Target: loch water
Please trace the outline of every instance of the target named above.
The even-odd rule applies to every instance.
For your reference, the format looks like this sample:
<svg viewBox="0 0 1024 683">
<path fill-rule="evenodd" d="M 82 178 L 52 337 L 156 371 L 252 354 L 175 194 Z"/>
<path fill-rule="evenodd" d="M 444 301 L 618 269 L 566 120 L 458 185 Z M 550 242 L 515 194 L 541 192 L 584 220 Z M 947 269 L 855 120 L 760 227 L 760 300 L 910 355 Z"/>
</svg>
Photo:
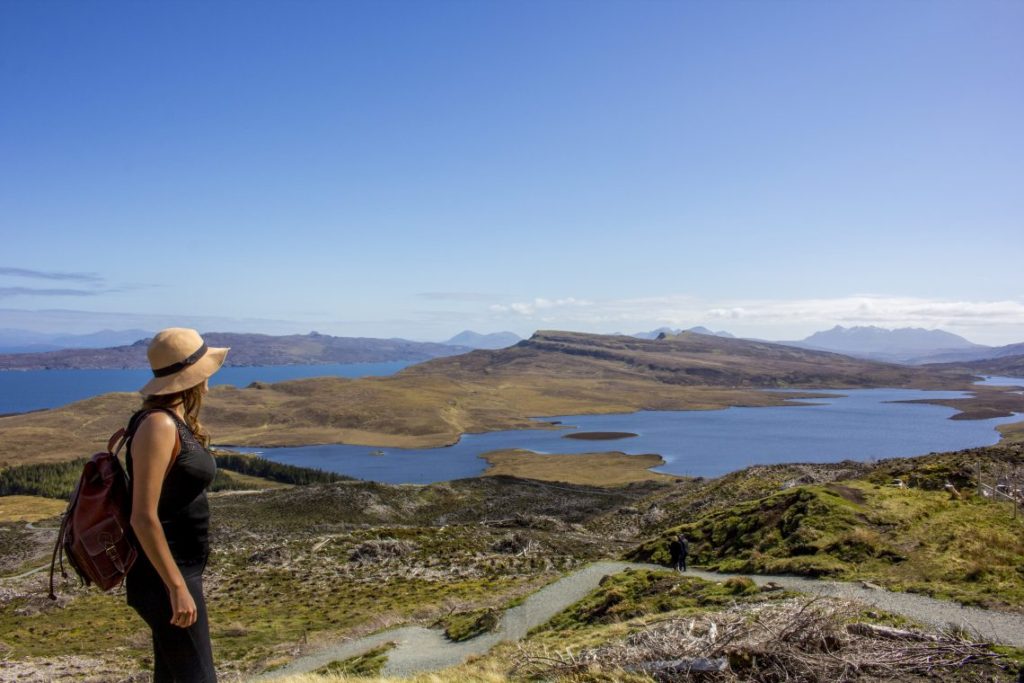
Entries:
<svg viewBox="0 0 1024 683">
<path fill-rule="evenodd" d="M 114 392 L 135 392 L 153 376 L 149 369 L 53 369 L 55 370 L 0 371 L 0 415 L 52 408 L 105 393 Z M 410 365 L 414 361 L 392 361 L 390 362 L 310 365 L 249 366 L 225 366 L 210 379 L 211 386 L 226 385 L 244 387 L 253 382 L 274 382 L 324 376 L 337 376 L 351 378 L 370 376 L 389 376 Z"/>
<path fill-rule="evenodd" d="M 559 422 L 558 429 L 516 430 L 464 435 L 456 445 L 438 448 L 416 449 L 338 445 L 254 449 L 238 448 L 282 463 L 328 470 L 358 478 L 389 483 L 427 483 L 480 475 L 488 464 L 478 456 L 490 451 L 515 448 L 544 453 L 568 455 L 599 451 L 622 451 L 629 454 L 658 453 L 666 463 L 655 470 L 676 475 L 715 477 L 750 465 L 789 462 L 835 462 L 847 459 L 862 461 L 892 457 L 904 457 L 995 444 L 1001 439 L 996 426 L 1022 420 L 1022 415 L 984 420 L 950 420 L 957 411 L 945 406 L 901 402 L 924 399 L 958 398 L 969 395 L 963 392 L 888 389 L 830 391 L 827 398 L 795 400 L 788 406 L 747 408 L 739 407 L 708 411 L 647 411 L 625 414 L 544 417 L 539 422 Z M 571 431 L 601 431 L 632 432 L 638 436 L 610 441 L 590 441 L 562 438 Z"/>
</svg>

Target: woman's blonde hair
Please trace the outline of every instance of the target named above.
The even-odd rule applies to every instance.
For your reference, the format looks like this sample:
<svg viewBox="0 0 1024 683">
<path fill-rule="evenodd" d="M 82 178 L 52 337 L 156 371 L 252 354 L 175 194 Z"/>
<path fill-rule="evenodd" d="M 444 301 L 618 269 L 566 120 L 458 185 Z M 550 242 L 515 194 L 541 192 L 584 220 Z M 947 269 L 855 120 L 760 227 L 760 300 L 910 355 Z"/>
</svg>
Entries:
<svg viewBox="0 0 1024 683">
<path fill-rule="evenodd" d="M 185 422 L 199 441 L 205 446 L 209 445 L 210 437 L 203 426 L 199 421 L 199 415 L 204 393 L 204 382 L 191 387 L 183 391 L 170 394 L 154 395 L 146 396 L 143 402 L 143 409 L 159 408 L 172 409 L 181 404 Z"/>
</svg>

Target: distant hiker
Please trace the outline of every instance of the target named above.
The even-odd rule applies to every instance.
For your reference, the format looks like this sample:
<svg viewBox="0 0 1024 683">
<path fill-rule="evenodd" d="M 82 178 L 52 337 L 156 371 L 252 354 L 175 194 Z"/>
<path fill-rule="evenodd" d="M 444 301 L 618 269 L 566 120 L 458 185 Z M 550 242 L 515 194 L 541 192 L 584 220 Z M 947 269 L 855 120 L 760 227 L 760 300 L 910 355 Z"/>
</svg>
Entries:
<svg viewBox="0 0 1024 683">
<path fill-rule="evenodd" d="M 205 491 L 216 474 L 216 463 L 207 448 L 209 437 L 197 419 L 209 379 L 223 364 L 228 348 L 209 348 L 195 330 L 171 327 L 157 334 L 148 347 L 148 357 L 154 376 L 139 392 L 144 395 L 143 408 L 133 415 L 127 431 L 133 435 L 127 445 L 126 464 L 132 483 L 133 500 L 131 522 L 141 553 L 126 578 L 127 600 L 151 628 L 154 651 L 154 683 L 212 683 L 216 681 L 202 581 L 209 552 L 208 536 L 209 509 Z"/>
<path fill-rule="evenodd" d="M 684 572 L 688 569 L 686 565 L 689 547 L 688 539 L 686 538 L 685 534 L 680 533 L 677 538 L 676 542 L 678 545 L 678 553 L 675 567 L 677 571 Z"/>
</svg>

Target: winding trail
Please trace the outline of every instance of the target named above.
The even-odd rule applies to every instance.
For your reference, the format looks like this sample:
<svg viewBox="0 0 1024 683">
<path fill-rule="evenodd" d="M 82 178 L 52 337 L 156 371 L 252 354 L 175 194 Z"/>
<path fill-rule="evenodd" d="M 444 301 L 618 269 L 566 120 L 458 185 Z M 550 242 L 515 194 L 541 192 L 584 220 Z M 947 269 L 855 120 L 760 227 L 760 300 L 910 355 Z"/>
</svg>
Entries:
<svg viewBox="0 0 1024 683">
<path fill-rule="evenodd" d="M 297 658 L 285 667 L 256 678 L 259 682 L 312 671 L 335 661 L 353 657 L 384 643 L 393 642 L 397 645 L 389 652 L 383 675 L 404 676 L 458 665 L 469 656 L 484 653 L 500 642 L 522 639 L 530 629 L 544 623 L 566 607 L 581 599 L 597 586 L 602 577 L 630 568 L 666 570 L 664 566 L 639 563 L 606 561 L 591 564 L 543 588 L 531 595 L 520 605 L 505 612 L 495 632 L 458 643 L 449 642 L 440 630 L 414 626 L 399 627 L 332 646 Z M 726 574 L 691 569 L 687 575 L 718 582 L 736 576 L 747 576 L 759 585 L 774 583 L 786 589 L 803 593 L 857 601 L 934 626 L 956 625 L 968 629 L 985 641 L 1024 647 L 1024 615 L 968 607 L 919 595 L 866 588 L 858 584 L 790 576 Z"/>
</svg>

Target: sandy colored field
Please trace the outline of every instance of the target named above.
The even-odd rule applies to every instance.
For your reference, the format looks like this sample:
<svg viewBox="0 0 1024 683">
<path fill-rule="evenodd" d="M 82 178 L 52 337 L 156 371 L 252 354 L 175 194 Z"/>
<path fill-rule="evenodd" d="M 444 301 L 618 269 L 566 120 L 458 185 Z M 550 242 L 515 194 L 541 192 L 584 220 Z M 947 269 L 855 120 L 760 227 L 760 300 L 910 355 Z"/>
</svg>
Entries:
<svg viewBox="0 0 1024 683">
<path fill-rule="evenodd" d="M 67 506 L 67 502 L 43 497 L 18 495 L 16 496 L 0 496 L 0 522 L 33 522 L 58 516 L 62 514 Z"/>
<path fill-rule="evenodd" d="M 486 453 L 481 456 L 491 465 L 483 476 L 505 475 L 524 478 L 584 485 L 605 486 L 616 486 L 641 481 L 673 481 L 678 477 L 650 471 L 650 468 L 665 464 L 664 460 L 657 454 L 631 455 L 616 451 L 610 452 L 559 455 L 541 454 L 526 450 L 513 449 Z"/>
</svg>

